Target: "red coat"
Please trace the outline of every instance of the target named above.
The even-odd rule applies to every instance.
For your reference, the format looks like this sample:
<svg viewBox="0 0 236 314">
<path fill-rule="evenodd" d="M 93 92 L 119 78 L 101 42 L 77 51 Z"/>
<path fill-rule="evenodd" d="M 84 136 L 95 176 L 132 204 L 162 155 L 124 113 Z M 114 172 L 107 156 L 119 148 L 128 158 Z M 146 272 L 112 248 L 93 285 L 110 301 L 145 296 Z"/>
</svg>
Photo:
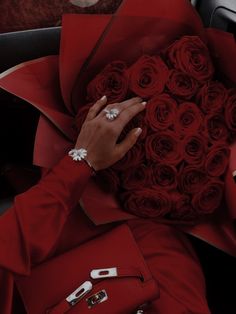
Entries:
<svg viewBox="0 0 236 314">
<path fill-rule="evenodd" d="M 10 314 L 12 310 L 12 305 L 14 281 L 14 274 L 30 275 L 31 267 L 70 249 L 113 227 L 116 223 L 96 226 L 88 219 L 78 205 L 78 201 L 92 173 L 90 168 L 84 163 L 77 163 L 66 157 L 56 166 L 35 186 L 26 192 L 16 197 L 14 206 L 2 215 L 0 219 L 0 241 L 1 245 L 0 256 L 0 314 Z M 184 234 L 173 226 L 157 223 L 151 220 L 139 219 L 132 219 L 128 223 L 154 277 L 158 281 L 161 291 L 161 297 L 153 303 L 151 313 L 176 314 L 184 314 L 188 310 L 192 313 L 205 314 L 209 313 L 205 296 L 205 285 L 199 262 L 188 240 Z"/>
</svg>

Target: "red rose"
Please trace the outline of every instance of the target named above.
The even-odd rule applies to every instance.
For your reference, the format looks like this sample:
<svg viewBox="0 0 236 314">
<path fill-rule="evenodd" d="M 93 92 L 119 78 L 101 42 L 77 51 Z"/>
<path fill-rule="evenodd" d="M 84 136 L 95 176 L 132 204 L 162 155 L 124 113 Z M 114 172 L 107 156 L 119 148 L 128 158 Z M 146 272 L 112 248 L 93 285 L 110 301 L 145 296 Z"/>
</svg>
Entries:
<svg viewBox="0 0 236 314">
<path fill-rule="evenodd" d="M 180 223 L 188 223 L 192 224 L 198 222 L 199 218 L 191 203 L 191 199 L 189 195 L 183 194 L 181 194 L 177 192 L 171 194 L 172 201 L 173 205 L 173 208 L 170 213 L 168 217 L 173 220 L 177 220 L 179 224 Z"/>
<path fill-rule="evenodd" d="M 118 190 L 120 186 L 120 180 L 117 173 L 110 168 L 108 169 L 99 171 L 96 176 L 95 179 L 95 180 L 98 184 L 105 192 L 110 193 L 117 193 Z"/>
<path fill-rule="evenodd" d="M 126 66 L 124 62 L 120 61 L 114 61 L 106 66 L 101 73 L 98 74 L 89 84 L 87 88 L 87 97 L 89 101 L 96 101 L 104 95 L 108 96 L 107 97 L 109 102 L 120 102 L 124 100 L 126 96 L 128 89 L 128 79 Z"/>
<path fill-rule="evenodd" d="M 228 127 L 231 131 L 236 132 L 236 93 L 234 92 L 233 91 L 228 99 L 225 109 L 225 120 Z"/>
<path fill-rule="evenodd" d="M 155 218 L 162 217 L 171 211 L 172 203 L 169 196 L 167 192 L 159 189 L 153 188 L 144 188 L 144 189 L 127 192 L 122 195 L 122 203 L 127 211 L 132 213 L 138 216 L 146 218 Z"/>
<path fill-rule="evenodd" d="M 195 36 L 183 36 L 182 38 L 170 46 L 167 52 L 168 56 L 170 62 L 174 68 L 183 72 L 191 76 L 200 82 L 203 82 L 211 79 L 213 75 L 214 69 L 210 57 L 208 49 L 204 43 L 203 43 L 199 37 Z"/>
<path fill-rule="evenodd" d="M 214 142 L 218 141 L 223 142 L 227 141 L 228 135 L 228 131 L 226 126 L 225 121 L 223 116 L 219 114 L 213 114 L 206 116 L 205 123 L 206 129 L 208 133 L 209 139 Z"/>
<path fill-rule="evenodd" d="M 183 99 L 188 100 L 192 98 L 196 93 L 198 88 L 198 84 L 196 80 L 192 77 L 187 74 L 180 71 L 172 70 L 170 73 L 169 80 L 168 80 L 166 85 L 172 95 L 176 96 L 180 98 L 185 98 Z"/>
<path fill-rule="evenodd" d="M 206 183 L 208 184 L 204 184 L 198 193 L 194 195 L 192 200 L 192 204 L 195 210 L 200 214 L 210 214 L 214 212 L 220 205 L 223 197 L 224 187 L 224 183 L 218 180 L 212 180 L 208 182 Z"/>
<path fill-rule="evenodd" d="M 203 124 L 203 117 L 201 112 L 198 107 L 193 103 L 187 102 L 179 105 L 179 106 L 175 123 L 175 127 L 178 132 L 184 135 L 187 134 L 196 132 L 202 128 Z"/>
<path fill-rule="evenodd" d="M 223 110 L 227 100 L 227 93 L 225 87 L 220 83 L 215 81 L 211 81 L 209 82 L 208 82 L 202 87 L 197 95 L 197 100 L 201 109 L 206 113 L 215 113 L 220 112 Z"/>
<path fill-rule="evenodd" d="M 156 162 L 161 162 L 173 165 L 177 165 L 181 160 L 182 158 L 181 151 L 180 142 L 175 133 L 170 131 L 161 131 L 163 132 L 158 132 L 155 134 L 148 136 L 145 143 L 146 157 L 149 160 Z"/>
<path fill-rule="evenodd" d="M 179 186 L 180 190 L 184 193 L 191 193 L 191 194 L 195 193 L 205 184 L 207 180 L 207 176 L 205 170 L 202 168 L 190 165 L 185 167 L 180 171 L 180 173 L 178 179 Z"/>
<path fill-rule="evenodd" d="M 185 137 L 182 144 L 184 153 L 183 152 L 183 157 L 186 162 L 190 164 L 202 164 L 205 160 L 205 158 L 207 150 L 207 140 L 202 136 L 194 135 L 190 135 Z"/>
<path fill-rule="evenodd" d="M 206 161 L 205 166 L 206 170 L 209 175 L 214 177 L 218 177 L 224 174 L 227 168 L 229 160 L 230 152 L 230 148 L 224 145 L 214 145 L 210 150 L 206 158 Z"/>
<path fill-rule="evenodd" d="M 132 167 L 133 168 L 137 166 L 140 166 L 145 160 L 145 150 L 142 144 L 137 144 L 129 150 L 122 159 L 121 159 L 113 165 L 112 164 L 112 169 L 116 171 L 121 171 L 123 172 Z"/>
<path fill-rule="evenodd" d="M 173 98 L 166 94 L 160 94 L 162 95 L 157 95 L 152 98 L 148 103 L 146 109 L 146 121 L 147 125 L 151 127 L 152 130 L 156 131 L 160 130 L 164 130 L 171 126 L 174 122 L 174 121 L 176 114 L 177 108 L 177 104 Z"/>
<path fill-rule="evenodd" d="M 134 189 L 132 190 L 144 188 L 148 186 L 149 185 L 151 185 L 150 172 L 147 166 L 142 164 L 137 167 L 133 168 L 130 169 L 125 172 L 124 173 L 122 177 L 122 187 L 127 190 Z"/>
<path fill-rule="evenodd" d="M 168 67 L 165 64 L 160 57 L 156 56 L 151 57 L 151 56 L 144 55 L 135 63 L 131 66 L 129 70 L 130 80 L 130 90 L 135 94 L 141 97 L 146 98 L 153 96 L 155 94 L 163 92 L 169 73 Z"/>
<path fill-rule="evenodd" d="M 150 180 L 154 185 L 158 185 L 163 188 L 173 189 L 177 187 L 177 171 L 175 167 L 167 164 L 155 163 L 151 166 L 150 173 L 151 178 Z"/>
</svg>

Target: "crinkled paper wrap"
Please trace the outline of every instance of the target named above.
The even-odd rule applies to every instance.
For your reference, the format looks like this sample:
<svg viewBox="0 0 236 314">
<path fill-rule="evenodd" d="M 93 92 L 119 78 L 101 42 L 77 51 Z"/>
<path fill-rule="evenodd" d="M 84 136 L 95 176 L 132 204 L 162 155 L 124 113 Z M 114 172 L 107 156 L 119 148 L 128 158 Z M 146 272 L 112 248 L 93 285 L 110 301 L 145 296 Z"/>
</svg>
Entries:
<svg viewBox="0 0 236 314">
<path fill-rule="evenodd" d="M 63 20 L 60 51 L 59 56 L 49 56 L 21 64 L 10 69 L 0 75 L 0 87 L 11 93 L 26 100 L 40 111 L 41 115 L 35 140 L 34 163 L 39 166 L 49 168 L 56 164 L 74 144 L 77 135 L 74 123 L 74 118 L 78 110 L 85 102 L 86 86 L 90 79 L 108 63 L 113 60 L 121 59 L 131 63 L 143 54 L 152 54 L 164 49 L 176 39 L 184 35 L 198 35 L 208 46 L 213 56 L 216 67 L 220 74 L 223 81 L 232 86 L 236 86 L 236 45 L 233 35 L 214 29 L 204 29 L 200 19 L 195 10 L 187 0 L 148 0 L 124 0 L 115 15 L 65 15 Z M 233 180 L 232 173 L 236 168 L 236 145 L 232 145 L 230 164 L 226 179 L 226 203 L 213 220 L 193 226 L 180 226 L 184 231 L 197 237 L 232 255 L 236 256 L 236 233 L 233 225 L 236 218 L 236 185 Z M 112 196 L 101 191 L 91 179 L 80 202 L 86 213 L 95 224 L 104 224 L 109 222 L 134 218 L 134 216 L 123 211 Z"/>
</svg>

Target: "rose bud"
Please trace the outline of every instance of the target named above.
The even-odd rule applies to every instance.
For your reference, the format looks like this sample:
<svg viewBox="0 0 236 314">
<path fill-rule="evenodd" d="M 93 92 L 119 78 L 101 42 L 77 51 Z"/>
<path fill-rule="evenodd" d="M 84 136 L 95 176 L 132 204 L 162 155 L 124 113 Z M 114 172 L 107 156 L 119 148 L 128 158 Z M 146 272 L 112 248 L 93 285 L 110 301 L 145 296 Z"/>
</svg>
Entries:
<svg viewBox="0 0 236 314">
<path fill-rule="evenodd" d="M 178 176 L 178 185 L 180 190 L 184 193 L 194 194 L 195 193 L 201 189 L 202 185 L 204 185 L 207 181 L 207 176 L 204 168 L 200 168 L 196 166 L 189 165 L 189 166 L 184 167 L 180 172 Z"/>
<path fill-rule="evenodd" d="M 131 213 L 140 217 L 149 218 L 155 218 L 162 217 L 171 211 L 172 203 L 170 198 L 167 192 L 161 189 L 153 188 L 144 188 L 140 190 L 134 190 L 127 192 L 122 195 L 122 202 L 124 206 L 125 210 Z"/>
<path fill-rule="evenodd" d="M 159 56 L 152 56 L 144 55 L 135 63 L 129 68 L 129 80 L 130 84 L 129 89 L 135 94 L 143 98 L 149 98 L 155 94 L 159 94 L 163 92 L 169 73 L 168 67 L 166 65 Z"/>
<path fill-rule="evenodd" d="M 226 126 L 225 121 L 223 116 L 219 114 L 209 114 L 211 115 L 207 115 L 205 119 L 205 126 L 208 133 L 208 138 L 209 136 L 210 141 L 216 142 L 220 141 L 221 142 L 226 142 L 229 134 L 227 133 L 229 133 Z"/>
<path fill-rule="evenodd" d="M 191 134 L 195 132 L 197 133 L 203 126 L 203 116 L 201 112 L 198 107 L 193 103 L 187 102 L 179 105 L 178 111 L 175 120 L 175 127 L 176 131 L 177 131 L 183 135 L 186 135 Z"/>
<path fill-rule="evenodd" d="M 224 86 L 220 83 L 216 81 L 211 81 L 209 82 L 208 82 L 204 85 L 202 87 L 197 95 L 197 102 L 198 102 L 201 109 L 204 113 L 218 113 L 222 111 L 223 110 L 227 100 L 227 92 Z"/>
<path fill-rule="evenodd" d="M 211 61 L 210 55 L 207 47 L 201 40 L 198 36 L 184 36 L 179 40 L 178 40 L 169 47 L 167 51 L 167 57 L 170 63 L 174 68 L 183 72 L 191 76 L 196 79 L 199 83 L 207 81 L 211 79 L 213 75 L 214 71 L 213 65 Z"/>
<path fill-rule="evenodd" d="M 206 153 L 207 151 L 207 138 L 196 135 L 189 135 L 184 138 L 182 145 L 183 145 L 183 157 L 186 162 L 190 164 L 201 164 L 204 162 Z"/>
<path fill-rule="evenodd" d="M 209 175 L 214 177 L 218 177 L 224 174 L 227 168 L 229 160 L 230 152 L 230 151 L 229 147 L 223 144 L 219 145 L 216 145 L 212 146 L 209 152 L 206 157 L 206 161 L 205 166 L 206 170 Z"/>
<path fill-rule="evenodd" d="M 147 160 L 150 160 L 156 162 L 160 162 L 166 163 L 172 165 L 176 165 L 181 161 L 182 157 L 182 153 L 181 144 L 176 133 L 173 132 L 168 130 L 168 131 L 157 132 L 156 134 L 150 135 L 147 138 L 145 144 L 146 156 Z"/>
<path fill-rule="evenodd" d="M 177 187 L 177 171 L 175 167 L 167 164 L 161 163 L 153 163 L 150 169 L 150 181 L 151 181 L 153 185 L 158 185 L 163 188 L 173 189 Z"/>
<path fill-rule="evenodd" d="M 120 61 L 114 61 L 109 64 L 88 84 L 87 91 L 87 99 L 90 101 L 96 101 L 104 95 L 106 95 L 108 99 L 108 102 L 120 102 L 124 100 L 126 96 L 128 89 L 128 79 L 126 66 L 124 62 Z"/>
<path fill-rule="evenodd" d="M 175 192 L 171 194 L 172 201 L 174 205 L 172 210 L 171 211 L 168 216 L 171 220 L 175 220 L 179 223 L 190 224 L 194 224 L 198 222 L 199 220 L 199 216 L 193 207 L 191 203 L 191 198 L 190 196 L 185 194 L 181 194 L 177 192 Z"/>
<path fill-rule="evenodd" d="M 192 200 L 192 204 L 194 208 L 198 213 L 203 215 L 206 214 L 210 214 L 214 212 L 221 204 L 224 192 L 224 184 L 222 181 L 218 180 L 212 180 L 207 182 L 207 183 L 203 185 L 199 192 L 194 195 Z"/>
<path fill-rule="evenodd" d="M 170 73 L 169 80 L 168 80 L 166 85 L 171 94 L 177 97 L 178 98 L 188 100 L 192 98 L 196 93 L 198 88 L 198 82 L 192 77 L 187 74 L 180 71 L 174 70 L 173 69 Z"/>
<path fill-rule="evenodd" d="M 166 94 L 160 94 L 162 95 L 157 95 L 152 98 L 151 99 L 148 103 L 146 107 L 146 124 L 151 127 L 152 130 L 156 131 L 160 130 L 164 130 L 173 125 L 174 121 L 176 117 L 177 108 L 177 104 L 173 98 Z"/>
</svg>

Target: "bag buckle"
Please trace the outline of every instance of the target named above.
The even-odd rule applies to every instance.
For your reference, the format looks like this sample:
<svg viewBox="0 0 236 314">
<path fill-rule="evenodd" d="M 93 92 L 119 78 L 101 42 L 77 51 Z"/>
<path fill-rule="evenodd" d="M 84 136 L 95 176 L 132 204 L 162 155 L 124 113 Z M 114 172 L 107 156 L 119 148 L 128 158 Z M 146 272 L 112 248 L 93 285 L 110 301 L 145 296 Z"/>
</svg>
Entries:
<svg viewBox="0 0 236 314">
<path fill-rule="evenodd" d="M 89 310 L 90 309 L 96 305 L 100 303 L 105 302 L 107 299 L 108 301 L 108 296 L 105 290 L 102 290 L 100 291 L 86 299 L 88 306 Z"/>
<path fill-rule="evenodd" d="M 117 277 L 118 275 L 117 268 L 115 267 L 111 268 L 101 269 L 96 269 L 91 271 L 90 275 L 92 279 L 108 278 Z"/>
<path fill-rule="evenodd" d="M 88 293 L 92 290 L 93 286 L 91 282 L 90 281 L 86 281 L 74 291 L 66 298 L 66 301 L 72 306 L 76 304 L 78 302 Z"/>
</svg>

